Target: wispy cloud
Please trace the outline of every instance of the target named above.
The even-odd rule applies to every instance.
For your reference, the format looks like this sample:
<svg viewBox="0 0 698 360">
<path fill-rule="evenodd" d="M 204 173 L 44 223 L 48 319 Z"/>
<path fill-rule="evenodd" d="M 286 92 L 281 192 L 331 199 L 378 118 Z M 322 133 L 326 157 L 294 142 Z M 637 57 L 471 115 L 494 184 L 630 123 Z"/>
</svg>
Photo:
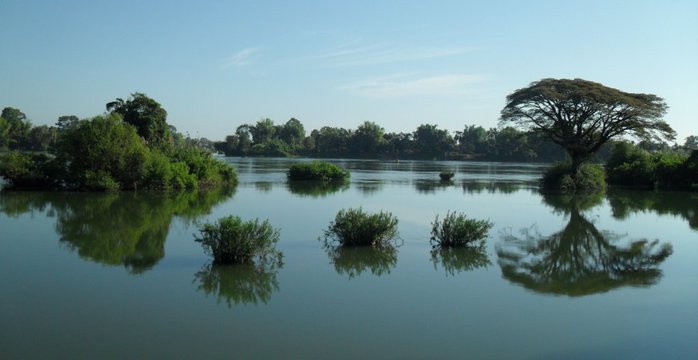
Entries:
<svg viewBox="0 0 698 360">
<path fill-rule="evenodd" d="M 249 47 L 251 48 L 246 48 L 239 51 L 224 60 L 223 67 L 225 69 L 233 67 L 239 67 L 243 66 L 248 65 L 252 62 L 255 54 L 259 52 L 260 48 L 258 47 Z"/>
<path fill-rule="evenodd" d="M 325 60 L 331 66 L 343 67 L 344 66 L 358 66 L 413 61 L 431 59 L 463 54 L 472 51 L 472 48 L 460 47 L 406 48 L 393 47 L 380 44 L 376 44 L 364 46 L 358 46 L 354 43 L 350 43 L 338 47 L 326 52 L 310 56 L 309 58 Z"/>
<path fill-rule="evenodd" d="M 413 74 L 397 74 L 395 75 L 362 80 L 345 84 L 339 87 L 339 89 L 357 95 L 374 98 L 392 98 L 414 96 L 443 96 L 464 95 L 472 92 L 473 85 L 482 81 L 483 77 L 478 75 L 462 74 L 445 74 L 426 76 L 416 76 Z"/>
</svg>

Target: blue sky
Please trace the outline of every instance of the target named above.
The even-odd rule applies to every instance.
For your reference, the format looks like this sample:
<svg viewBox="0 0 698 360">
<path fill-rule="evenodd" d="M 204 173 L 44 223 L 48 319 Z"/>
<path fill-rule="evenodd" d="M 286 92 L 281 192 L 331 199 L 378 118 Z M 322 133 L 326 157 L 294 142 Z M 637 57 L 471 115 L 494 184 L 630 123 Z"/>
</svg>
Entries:
<svg viewBox="0 0 698 360">
<path fill-rule="evenodd" d="M 74 114 L 85 118 L 103 113 L 105 102 L 140 91 L 159 101 L 169 113 L 168 121 L 184 133 L 220 140 L 240 125 L 268 117 L 281 124 L 293 116 L 301 120 L 308 131 L 326 125 L 353 128 L 368 120 L 377 122 L 390 131 L 412 131 L 421 123 L 433 123 L 455 132 L 467 124 L 495 127 L 507 94 L 542 78 L 584 78 L 629 92 L 652 93 L 665 98 L 670 108 L 665 119 L 678 131 L 678 142 L 698 131 L 698 1 L 436 1 L 313 1 L 305 0 L 283 1 L 61 1 L 1 0 L 0 5 L 0 107 L 11 106 L 21 108 L 35 124 L 53 124 L 59 115 Z"/>
</svg>

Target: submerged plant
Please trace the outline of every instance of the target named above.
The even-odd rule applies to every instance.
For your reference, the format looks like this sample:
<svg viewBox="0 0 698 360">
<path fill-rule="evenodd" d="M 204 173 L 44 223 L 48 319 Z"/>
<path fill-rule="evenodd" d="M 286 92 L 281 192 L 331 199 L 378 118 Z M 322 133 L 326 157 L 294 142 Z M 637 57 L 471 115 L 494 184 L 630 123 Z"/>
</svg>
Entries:
<svg viewBox="0 0 698 360">
<path fill-rule="evenodd" d="M 439 221 L 439 216 L 437 215 L 432 225 L 431 237 L 430 241 L 435 248 L 455 247 L 473 245 L 481 245 L 486 237 L 488 232 L 493 225 L 492 223 L 486 220 L 468 219 L 465 214 L 448 211 L 443 221 Z"/>
<path fill-rule="evenodd" d="M 267 220 L 260 223 L 258 219 L 244 222 L 237 216 L 228 216 L 220 219 L 215 223 L 206 223 L 200 230 L 201 236 L 196 238 L 195 241 L 201 243 L 207 253 L 213 256 L 214 262 L 218 264 L 227 263 L 249 263 L 257 259 L 261 262 L 269 260 L 280 260 L 281 254 L 275 247 L 280 235 L 279 230 L 273 228 Z"/>
<path fill-rule="evenodd" d="M 325 231 L 325 242 L 328 247 L 331 242 L 338 242 L 340 246 L 392 246 L 391 241 L 397 237 L 397 231 L 398 219 L 389 212 L 381 212 L 373 214 L 366 213 L 360 208 L 356 209 L 343 209 L 338 212 L 334 220 Z"/>
</svg>

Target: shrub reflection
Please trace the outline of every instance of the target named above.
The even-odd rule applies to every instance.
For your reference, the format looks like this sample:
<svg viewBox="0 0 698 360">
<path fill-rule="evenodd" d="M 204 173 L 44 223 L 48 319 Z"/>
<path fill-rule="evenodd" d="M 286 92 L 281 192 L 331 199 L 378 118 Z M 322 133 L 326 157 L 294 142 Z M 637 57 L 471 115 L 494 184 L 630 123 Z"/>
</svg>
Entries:
<svg viewBox="0 0 698 360">
<path fill-rule="evenodd" d="M 356 277 L 367 271 L 374 275 L 379 276 L 389 274 L 392 268 L 394 268 L 397 262 L 397 248 L 393 246 L 371 246 L 357 247 L 327 246 L 326 250 L 334 267 L 338 274 L 347 276 L 351 279 Z"/>
<path fill-rule="evenodd" d="M 194 282 L 198 284 L 198 290 L 216 298 L 218 303 L 224 302 L 229 308 L 237 304 L 267 304 L 273 293 L 279 290 L 277 274 L 284 264 L 279 260 L 269 262 L 226 265 L 221 265 L 210 263 L 206 265 L 194 275 Z"/>
<path fill-rule="evenodd" d="M 436 248 L 431 251 L 431 260 L 435 269 L 442 267 L 447 275 L 453 276 L 459 273 L 487 267 L 491 264 L 484 245 L 473 247 L 458 247 Z"/>
</svg>

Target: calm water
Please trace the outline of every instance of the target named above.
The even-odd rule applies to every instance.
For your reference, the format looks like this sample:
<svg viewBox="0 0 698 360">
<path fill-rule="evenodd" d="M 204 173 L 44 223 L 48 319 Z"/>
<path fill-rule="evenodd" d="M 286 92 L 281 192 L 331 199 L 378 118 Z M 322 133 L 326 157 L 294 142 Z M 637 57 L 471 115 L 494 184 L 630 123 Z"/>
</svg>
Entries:
<svg viewBox="0 0 698 360">
<path fill-rule="evenodd" d="M 600 358 L 697 359 L 698 347 L 698 194 L 615 191 L 599 196 L 576 197 L 540 194 L 535 183 L 543 168 L 536 165 L 495 163 L 336 161 L 353 172 L 350 184 L 319 187 L 305 183 L 287 183 L 284 172 L 295 159 L 227 159 L 239 169 L 239 187 L 200 195 L 45 193 L 0 193 L 0 359 L 24 358 L 288 358 L 309 359 Z M 264 217 L 281 230 L 282 265 L 214 267 L 193 238 L 198 224 L 231 214 L 247 219 Z M 393 249 L 324 249 L 318 238 L 339 209 L 361 206 L 368 211 L 388 210 L 398 217 L 402 245 Z M 432 252 L 429 243 L 430 221 L 449 210 L 461 211 L 475 218 L 490 219 L 494 224 L 483 251 Z M 453 183 L 439 182 L 437 172 L 449 169 L 457 171 Z"/>
</svg>

